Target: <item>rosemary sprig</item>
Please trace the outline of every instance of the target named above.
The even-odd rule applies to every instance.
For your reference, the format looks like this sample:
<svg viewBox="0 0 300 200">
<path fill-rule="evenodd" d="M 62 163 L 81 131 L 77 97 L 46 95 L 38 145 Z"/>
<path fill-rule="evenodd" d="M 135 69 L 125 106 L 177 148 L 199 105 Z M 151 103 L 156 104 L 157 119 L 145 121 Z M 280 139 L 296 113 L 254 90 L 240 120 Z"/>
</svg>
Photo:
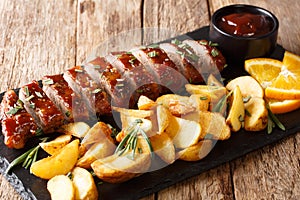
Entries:
<svg viewBox="0 0 300 200">
<path fill-rule="evenodd" d="M 216 105 L 216 106 L 213 107 L 212 111 L 215 112 L 221 112 L 226 104 L 227 102 L 228 97 L 232 94 L 233 90 L 231 91 L 226 95 L 225 95 L 220 99 Z"/>
<path fill-rule="evenodd" d="M 125 130 L 125 132 L 127 132 L 126 136 L 124 137 L 117 147 L 115 151 L 115 154 L 117 154 L 120 156 L 126 152 L 129 152 L 128 158 L 134 160 L 135 154 L 137 152 L 141 152 L 138 148 L 137 150 L 137 145 L 139 137 L 137 136 L 141 135 L 146 141 L 150 150 L 152 157 L 153 152 L 153 148 L 149 139 L 146 133 L 141 127 L 141 124 L 144 122 L 140 119 L 138 119 L 134 121 L 132 125 Z"/>
<path fill-rule="evenodd" d="M 266 105 L 268 112 L 268 134 L 270 134 L 271 133 L 273 128 L 276 126 L 282 130 L 283 131 L 287 130 L 286 129 L 284 125 L 280 122 L 278 118 L 274 115 L 270 109 L 269 105 L 267 103 Z"/>
<path fill-rule="evenodd" d="M 26 169 L 31 166 L 31 164 L 35 162 L 37 158 L 38 151 L 40 147 L 40 145 L 37 145 L 37 146 L 30 149 L 12 161 L 7 168 L 5 172 L 7 174 L 9 173 L 12 168 L 18 165 L 22 164 L 22 168 L 23 167 Z M 48 138 L 43 138 L 41 142 L 46 142 Z"/>
</svg>

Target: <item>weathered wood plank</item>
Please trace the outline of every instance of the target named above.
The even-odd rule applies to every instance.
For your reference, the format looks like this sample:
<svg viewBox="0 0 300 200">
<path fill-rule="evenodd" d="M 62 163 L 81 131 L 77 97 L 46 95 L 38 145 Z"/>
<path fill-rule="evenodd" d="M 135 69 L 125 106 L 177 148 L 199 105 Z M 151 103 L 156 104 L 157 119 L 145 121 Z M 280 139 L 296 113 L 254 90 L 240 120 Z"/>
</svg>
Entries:
<svg viewBox="0 0 300 200">
<path fill-rule="evenodd" d="M 233 183 L 235 198 L 239 199 L 300 199 L 300 174 L 299 176 L 300 166 L 299 162 L 300 158 L 299 150 L 300 138 L 300 134 L 299 133 L 273 145 L 271 145 L 235 161 L 231 162 L 231 168 L 233 176 Z M 228 0 L 222 1 L 214 0 L 210 0 L 211 13 L 223 6 L 235 3 L 242 3 L 255 5 L 266 8 L 274 13 L 278 17 L 280 25 L 279 32 L 278 43 L 283 45 L 283 47 L 295 53 L 300 54 L 300 21 L 298 20 L 300 16 L 298 11 L 300 4 L 300 2 L 296 0 L 286 1 L 280 1 L 280 6 L 271 0 L 260 1 L 252 0 L 246 0 L 242 1 L 234 0 Z M 287 17 L 287 13 L 292 13 Z"/>
<path fill-rule="evenodd" d="M 109 48 L 104 48 L 104 51 L 112 51 L 114 45 L 124 45 L 122 46 L 117 46 L 118 50 L 122 50 L 132 43 L 137 42 L 140 46 L 141 37 L 140 30 L 135 31 L 134 33 L 125 34 L 130 38 L 128 40 L 121 36 L 116 36 L 119 32 L 129 31 L 133 29 L 141 29 L 141 0 L 126 0 L 122 1 L 106 0 L 80 0 L 78 4 L 77 37 L 77 64 L 79 64 L 87 58 L 99 44 L 103 45 L 109 45 Z M 106 54 L 104 53 L 100 51 L 99 54 Z M 109 42 L 105 41 L 109 39 L 111 40 Z"/>
<path fill-rule="evenodd" d="M 11 1 L 5 0 L 0 2 L 0 28 L 1 32 L 0 39 L 0 73 L 2 78 L 0 89 L 3 91 L 9 88 L 16 88 L 34 79 L 38 80 L 44 75 L 61 73 L 63 69 L 74 64 L 75 59 L 75 38 L 76 2 L 70 1 L 43 1 L 36 0 L 32 1 L 19 1 L 15 0 Z"/>
</svg>

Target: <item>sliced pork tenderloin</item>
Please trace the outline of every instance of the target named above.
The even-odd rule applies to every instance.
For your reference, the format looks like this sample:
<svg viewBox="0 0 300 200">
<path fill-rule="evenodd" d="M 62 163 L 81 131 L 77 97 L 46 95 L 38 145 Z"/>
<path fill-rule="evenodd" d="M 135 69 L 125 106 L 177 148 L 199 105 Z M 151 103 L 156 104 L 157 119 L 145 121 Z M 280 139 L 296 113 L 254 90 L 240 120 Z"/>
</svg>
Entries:
<svg viewBox="0 0 300 200">
<path fill-rule="evenodd" d="M 75 66 L 75 67 L 68 69 L 63 75 L 64 78 L 68 84 L 72 89 L 74 92 L 82 96 L 83 99 L 86 103 L 91 113 L 93 113 L 96 115 L 111 115 L 111 110 L 110 99 L 107 93 L 103 90 L 101 86 L 94 81 L 81 66 Z"/>
<path fill-rule="evenodd" d="M 159 95 L 159 86 L 156 82 L 154 77 L 153 76 L 133 55 L 132 53 L 128 52 L 115 52 L 117 53 L 112 53 L 108 55 L 105 57 L 108 62 L 112 65 L 119 70 L 125 80 L 127 80 L 131 81 L 132 88 L 130 89 L 135 92 L 133 92 L 134 98 L 134 102 L 136 103 L 141 95 L 147 96 L 149 98 L 153 100 L 157 100 L 156 99 Z"/>
<path fill-rule="evenodd" d="M 132 95 L 134 91 L 133 90 L 132 82 L 124 77 L 122 75 L 117 68 L 116 68 L 109 63 L 102 57 L 98 57 L 84 66 L 85 69 L 95 81 L 102 85 L 102 86 L 109 95 L 111 98 L 111 103 L 113 106 L 130 108 L 129 107 L 134 107 L 134 103 Z"/>
<path fill-rule="evenodd" d="M 216 47 L 209 45 L 209 42 L 205 40 L 198 41 L 192 40 L 184 40 L 182 44 L 186 44 L 185 49 L 192 49 L 192 54 L 194 54 L 198 57 L 198 61 L 197 61 L 195 66 L 199 72 L 204 78 L 205 82 L 206 81 L 208 76 L 211 74 L 217 75 L 222 71 L 226 64 L 226 61 L 224 57 L 221 53 Z"/>
<path fill-rule="evenodd" d="M 63 114 L 47 96 L 44 92 L 39 86 L 38 82 L 34 81 L 32 81 L 32 82 L 20 88 L 19 95 L 20 100 L 24 103 L 24 106 L 27 111 L 34 119 L 37 125 L 42 129 L 44 133 L 50 133 L 55 131 L 55 129 L 59 128 L 64 122 L 64 118 Z"/>
<path fill-rule="evenodd" d="M 203 78 L 201 74 L 199 72 L 194 66 L 196 61 L 198 57 L 194 55 L 190 55 L 191 51 L 187 51 L 186 49 L 180 47 L 182 47 L 182 46 L 178 40 L 177 42 L 173 43 L 163 43 L 158 46 L 165 51 L 170 59 L 174 62 L 179 69 L 181 73 L 189 82 L 190 83 L 199 83 L 203 82 Z M 176 44 L 179 43 L 179 46 Z"/>
<path fill-rule="evenodd" d="M 188 82 L 185 78 L 180 72 L 177 66 L 172 62 L 168 56 L 163 50 L 159 48 L 154 48 L 149 47 L 136 49 L 131 50 L 132 54 L 145 66 L 148 71 L 152 72 L 152 74 L 156 79 L 157 83 L 161 85 L 161 93 L 181 93 L 184 87 Z"/>
<path fill-rule="evenodd" d="M 3 96 L 1 104 L 1 116 L 2 133 L 4 137 L 4 142 L 7 147 L 11 148 L 20 149 L 24 147 L 27 140 L 36 135 L 38 128 L 32 117 L 25 109 L 22 101 L 18 97 L 16 93 L 12 90 L 8 90 Z"/>
<path fill-rule="evenodd" d="M 59 75 L 51 75 L 42 77 L 43 89 L 46 94 L 55 104 L 62 112 L 64 115 L 67 122 L 82 121 L 86 121 L 87 123 L 90 119 L 89 118 L 89 112 L 86 103 L 82 100 L 80 96 L 75 93 L 69 86 L 67 82 L 64 79 L 62 74 L 57 74 Z"/>
</svg>

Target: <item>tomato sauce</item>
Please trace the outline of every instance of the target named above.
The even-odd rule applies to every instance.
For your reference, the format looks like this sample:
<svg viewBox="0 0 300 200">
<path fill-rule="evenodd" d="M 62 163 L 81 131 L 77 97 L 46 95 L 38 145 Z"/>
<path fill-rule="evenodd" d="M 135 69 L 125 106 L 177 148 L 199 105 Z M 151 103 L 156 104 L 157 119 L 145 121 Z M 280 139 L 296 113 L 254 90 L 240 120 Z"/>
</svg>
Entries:
<svg viewBox="0 0 300 200">
<path fill-rule="evenodd" d="M 267 18 L 265 15 L 248 13 L 242 12 L 244 13 L 235 13 L 224 16 L 219 20 L 218 24 L 221 29 L 226 32 L 232 35 L 243 37 L 254 37 L 260 36 L 266 34 L 272 30 L 272 24 Z"/>
</svg>

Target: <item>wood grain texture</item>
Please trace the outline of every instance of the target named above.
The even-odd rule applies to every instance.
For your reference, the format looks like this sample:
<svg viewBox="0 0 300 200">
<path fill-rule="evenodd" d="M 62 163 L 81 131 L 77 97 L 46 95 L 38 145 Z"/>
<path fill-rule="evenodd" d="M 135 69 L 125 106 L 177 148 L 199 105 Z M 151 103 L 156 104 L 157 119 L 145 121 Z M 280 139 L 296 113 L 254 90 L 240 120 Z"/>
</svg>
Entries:
<svg viewBox="0 0 300 200">
<path fill-rule="evenodd" d="M 0 28 L 1 32 L 0 39 L 0 57 L 1 91 L 11 88 L 16 88 L 34 79 L 40 80 L 43 75 L 60 73 L 65 69 L 75 63 L 75 33 L 76 23 L 75 19 L 76 2 L 70 1 L 58 1 L 34 0 L 32 1 L 4 0 L 0 2 Z"/>
<path fill-rule="evenodd" d="M 252 153 L 240 159 L 231 162 L 231 168 L 233 176 L 234 194 L 236 199 L 300 199 L 300 155 L 299 153 L 300 137 L 299 133 L 274 145 L 268 146 L 262 149 Z M 214 0 L 210 0 L 210 8 L 212 13 L 217 9 L 224 6 L 237 3 L 242 4 L 249 4 L 259 6 L 269 10 L 277 16 L 280 25 L 278 39 L 278 43 L 280 44 L 286 49 L 295 53 L 300 54 L 300 29 L 299 12 L 300 2 L 296 0 L 286 1 L 280 1 L 280 6 L 271 0 L 257 1 L 259 0 L 226 0 L 222 1 Z"/>
<path fill-rule="evenodd" d="M 112 49 L 113 44 L 123 44 L 123 46 L 119 47 L 121 50 L 133 42 L 132 39 L 140 45 L 141 37 L 140 31 L 141 25 L 141 0 L 122 0 L 117 1 L 113 0 L 80 0 L 78 4 L 77 37 L 77 64 L 81 63 L 92 54 L 95 48 L 100 45 L 109 45 L 110 47 L 105 49 Z M 129 34 L 124 34 L 132 38 L 126 40 L 120 36 L 117 36 L 119 33 L 132 30 L 133 29 L 138 29 L 133 35 Z M 106 52 L 98 52 L 104 54 Z"/>
</svg>

